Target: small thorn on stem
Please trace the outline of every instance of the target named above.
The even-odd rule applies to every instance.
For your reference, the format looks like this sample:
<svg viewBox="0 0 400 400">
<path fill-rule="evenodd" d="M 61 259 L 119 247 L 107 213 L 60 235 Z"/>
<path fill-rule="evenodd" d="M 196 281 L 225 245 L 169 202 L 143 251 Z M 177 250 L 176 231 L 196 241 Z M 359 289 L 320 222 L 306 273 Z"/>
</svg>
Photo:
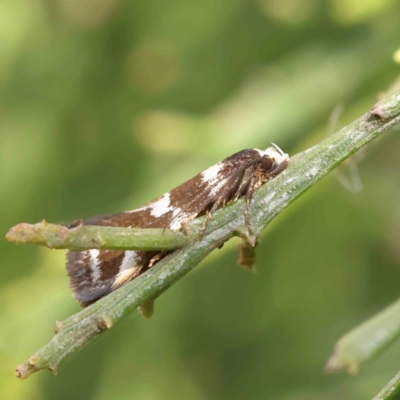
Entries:
<svg viewBox="0 0 400 400">
<path fill-rule="evenodd" d="M 52 374 L 56 376 L 57 374 L 58 376 L 58 369 L 54 367 L 49 367 L 48 369 Z"/>
<path fill-rule="evenodd" d="M 113 321 L 111 317 L 106 315 L 102 315 L 100 320 L 98 322 L 98 327 L 102 330 L 110 329 L 113 325 Z"/>
<path fill-rule="evenodd" d="M 144 319 L 150 319 L 154 312 L 154 307 L 155 301 L 153 300 L 148 300 L 140 305 L 138 308 L 139 311 L 141 315 Z"/>
<path fill-rule="evenodd" d="M 242 239 L 241 243 L 238 244 L 239 252 L 238 265 L 242 267 L 247 270 L 249 270 L 253 272 L 257 272 L 254 266 L 256 260 L 255 251 L 255 246 L 251 245 L 247 240 L 243 239 Z"/>
<path fill-rule="evenodd" d="M 56 321 L 55 323 L 56 327 L 55 330 L 55 334 L 57 334 L 61 332 L 63 325 L 61 321 Z"/>
</svg>

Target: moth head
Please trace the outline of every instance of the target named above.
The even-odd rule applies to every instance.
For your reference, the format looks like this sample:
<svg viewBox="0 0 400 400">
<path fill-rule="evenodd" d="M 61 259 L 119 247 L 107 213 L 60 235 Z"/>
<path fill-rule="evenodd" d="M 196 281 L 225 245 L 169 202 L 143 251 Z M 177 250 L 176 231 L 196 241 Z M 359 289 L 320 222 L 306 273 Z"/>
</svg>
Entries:
<svg viewBox="0 0 400 400">
<path fill-rule="evenodd" d="M 262 162 L 261 160 L 263 170 L 270 176 L 273 176 L 284 170 L 287 166 L 289 161 L 289 156 L 285 153 L 275 144 L 271 142 L 272 146 L 267 148 L 263 153 Z"/>
</svg>

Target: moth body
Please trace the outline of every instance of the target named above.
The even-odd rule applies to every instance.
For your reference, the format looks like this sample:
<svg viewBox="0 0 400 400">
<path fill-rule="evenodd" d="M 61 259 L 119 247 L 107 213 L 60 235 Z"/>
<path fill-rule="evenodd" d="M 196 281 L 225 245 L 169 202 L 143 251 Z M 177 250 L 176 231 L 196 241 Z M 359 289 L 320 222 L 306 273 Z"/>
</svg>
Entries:
<svg viewBox="0 0 400 400">
<path fill-rule="evenodd" d="M 169 192 L 159 197 L 138 209 L 106 216 L 98 216 L 83 221 L 83 225 L 91 225 L 144 228 L 158 228 L 178 230 L 187 222 L 201 215 L 206 215 L 204 226 L 215 211 L 242 196 L 246 196 L 246 210 L 245 215 L 247 227 L 251 231 L 249 211 L 252 195 L 254 190 L 284 170 L 288 165 L 289 157 L 275 145 L 264 150 L 246 149 L 241 151 L 212 166 Z M 71 251 L 67 254 L 67 271 L 70 278 L 70 284 L 75 297 L 83 307 L 91 304 L 141 274 L 165 256 L 166 252 L 154 251 L 123 251 L 93 249 L 79 252 Z"/>
</svg>

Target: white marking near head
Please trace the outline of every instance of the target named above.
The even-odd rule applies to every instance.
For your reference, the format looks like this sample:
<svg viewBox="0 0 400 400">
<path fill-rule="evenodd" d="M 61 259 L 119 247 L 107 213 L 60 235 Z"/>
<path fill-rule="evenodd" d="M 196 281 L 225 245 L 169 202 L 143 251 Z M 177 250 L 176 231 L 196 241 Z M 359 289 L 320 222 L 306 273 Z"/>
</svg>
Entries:
<svg viewBox="0 0 400 400">
<path fill-rule="evenodd" d="M 262 153 L 272 158 L 279 164 L 280 164 L 288 160 L 289 159 L 289 155 L 283 152 L 277 145 L 273 144 L 273 147 L 269 147 Z"/>
<path fill-rule="evenodd" d="M 219 174 L 219 173 L 223 166 L 223 163 L 218 163 L 216 164 L 202 172 L 201 175 L 203 182 L 212 182 L 216 180 Z"/>
<path fill-rule="evenodd" d="M 98 258 L 100 251 L 97 249 L 91 249 L 90 251 L 89 249 L 90 259 L 90 265 L 91 272 L 92 282 L 95 282 L 100 281 L 101 272 L 99 266 Z"/>
<path fill-rule="evenodd" d="M 166 193 L 158 200 L 155 203 L 151 204 L 151 212 L 150 214 L 155 217 L 159 217 L 167 213 L 172 210 L 174 208 L 170 206 L 170 193 Z"/>
</svg>

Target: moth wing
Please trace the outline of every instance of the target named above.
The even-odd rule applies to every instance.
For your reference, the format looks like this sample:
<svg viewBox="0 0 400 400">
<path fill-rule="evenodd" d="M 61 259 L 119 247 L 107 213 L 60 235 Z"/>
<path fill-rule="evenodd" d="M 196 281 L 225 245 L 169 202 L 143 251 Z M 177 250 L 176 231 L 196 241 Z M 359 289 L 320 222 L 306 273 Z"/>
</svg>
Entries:
<svg viewBox="0 0 400 400">
<path fill-rule="evenodd" d="M 239 197 L 238 193 L 246 187 L 246 170 L 260 160 L 260 154 L 258 150 L 248 149 L 235 154 L 209 168 L 171 191 L 136 210 L 104 216 L 98 216 L 82 221 L 83 225 L 93 225 L 123 227 L 154 228 L 163 228 L 180 229 L 181 225 L 203 213 L 213 205 L 217 200 L 223 202 Z M 93 249 L 79 252 L 69 251 L 67 255 L 67 262 L 66 266 L 74 296 L 84 307 L 94 302 L 135 277 L 145 270 L 157 252 L 102 250 Z"/>
</svg>

